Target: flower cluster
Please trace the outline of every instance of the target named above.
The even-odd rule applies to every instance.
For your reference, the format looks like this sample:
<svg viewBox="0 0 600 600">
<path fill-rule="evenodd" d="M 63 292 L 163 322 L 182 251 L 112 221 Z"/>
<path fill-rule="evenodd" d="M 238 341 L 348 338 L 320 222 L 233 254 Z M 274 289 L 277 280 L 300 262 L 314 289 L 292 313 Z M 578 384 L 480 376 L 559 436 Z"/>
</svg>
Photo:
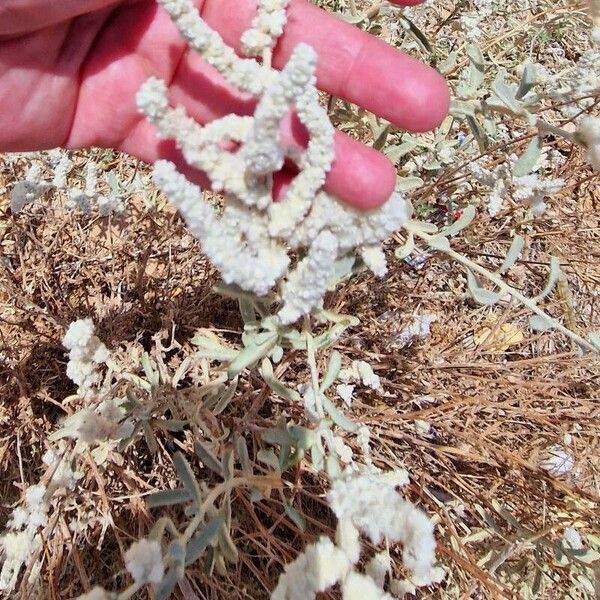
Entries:
<svg viewBox="0 0 600 600">
<path fill-rule="evenodd" d="M 403 546 L 403 564 L 411 573 L 411 580 L 398 580 L 391 578 L 389 591 L 414 592 L 416 586 L 421 586 L 440 581 L 444 572 L 434 566 L 435 546 L 432 521 L 421 511 L 401 497 L 394 488 L 409 481 L 404 470 L 382 473 L 373 469 L 362 472 L 349 469 L 334 482 L 327 498 L 338 519 L 335 544 L 328 538 L 322 536 L 316 544 L 309 545 L 297 559 L 286 567 L 272 595 L 272 600 L 303 600 L 311 598 L 340 582 L 344 600 L 368 598 L 375 600 L 391 600 L 392 596 L 384 590 L 387 573 L 391 571 L 391 561 L 388 551 L 379 552 L 367 563 L 364 575 L 356 570 L 361 554 L 360 533 L 366 535 L 373 544 L 402 542 Z"/>
<path fill-rule="evenodd" d="M 161 0 L 185 39 L 234 86 L 257 97 L 257 106 L 253 117 L 227 116 L 202 127 L 187 115 L 182 107 L 170 108 L 166 83 L 155 79 L 149 79 L 137 94 L 140 111 L 157 127 L 160 136 L 176 140 L 188 164 L 208 174 L 214 190 L 225 195 L 225 205 L 220 215 L 202 201 L 202 191 L 183 177 L 171 163 L 160 162 L 155 165 L 155 181 L 178 208 L 192 232 L 202 243 L 203 250 L 220 271 L 224 280 L 262 297 L 277 286 L 283 306 L 279 316 L 281 323 L 291 323 L 320 306 L 333 276 L 336 259 L 358 250 L 366 264 L 378 277 L 386 274 L 385 258 L 379 246 L 382 241 L 410 219 L 410 206 L 400 195 L 394 194 L 382 209 L 363 214 L 346 207 L 321 189 L 334 158 L 333 127 L 320 103 L 315 84 L 316 53 L 308 45 L 298 44 L 284 70 L 278 72 L 251 59 L 239 58 L 203 20 L 189 0 Z M 283 29 L 286 2 L 259 1 L 257 18 L 245 39 L 248 53 L 254 55 L 270 50 Z M 303 153 L 283 145 L 280 139 L 280 123 L 292 109 L 308 132 L 310 142 Z M 299 172 L 280 201 L 274 202 L 272 196 L 273 174 L 282 168 L 286 159 L 297 163 Z M 295 265 L 289 255 L 291 249 L 300 256 Z"/>
<path fill-rule="evenodd" d="M 102 194 L 98 192 L 99 182 L 97 164 L 90 158 L 86 164 L 85 180 L 82 187 L 70 185 L 68 181 L 68 177 L 74 166 L 68 153 L 58 149 L 36 155 L 39 161 L 29 169 L 25 180 L 16 184 L 11 192 L 11 209 L 13 213 L 19 213 L 29 204 L 38 199 L 49 190 L 58 190 L 66 195 L 65 207 L 69 209 L 78 209 L 84 213 L 89 214 L 92 208 L 94 202 L 100 215 L 105 216 L 122 213 L 125 209 L 122 199 L 112 185 L 109 194 Z M 42 172 L 42 166 L 53 173 L 51 179 L 44 179 Z"/>
<path fill-rule="evenodd" d="M 88 392 L 90 388 L 99 382 L 100 376 L 96 367 L 107 360 L 109 355 L 107 348 L 94 334 L 95 328 L 92 320 L 88 318 L 79 320 L 71 323 L 63 339 L 63 344 L 69 351 L 69 361 L 67 367 L 67 376 L 78 385 L 80 393 L 84 395 Z"/>
</svg>

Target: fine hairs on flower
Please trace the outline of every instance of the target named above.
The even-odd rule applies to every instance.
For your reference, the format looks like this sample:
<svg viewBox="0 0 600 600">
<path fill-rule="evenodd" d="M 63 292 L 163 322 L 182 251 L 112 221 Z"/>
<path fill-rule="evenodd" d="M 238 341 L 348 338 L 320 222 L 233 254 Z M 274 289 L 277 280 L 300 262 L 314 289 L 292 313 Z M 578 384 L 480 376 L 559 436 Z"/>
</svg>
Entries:
<svg viewBox="0 0 600 600">
<path fill-rule="evenodd" d="M 382 208 L 366 213 L 356 212 L 322 190 L 334 158 L 334 129 L 319 102 L 315 74 L 317 55 L 311 47 L 299 43 L 282 72 L 270 68 L 270 52 L 284 29 L 287 0 L 261 0 L 251 29 L 242 36 L 242 46 L 249 58 L 240 58 L 203 20 L 190 0 L 159 0 L 191 47 L 220 73 L 231 86 L 258 99 L 253 117 L 228 115 L 203 127 L 187 115 L 183 107 L 170 108 L 166 83 L 150 78 L 138 92 L 139 110 L 156 126 L 160 137 L 175 140 L 188 164 L 208 174 L 213 190 L 224 194 L 224 206 L 220 215 L 202 199 L 202 191 L 178 172 L 172 163 L 160 161 L 154 166 L 155 181 L 180 212 L 205 253 L 220 271 L 224 281 L 262 297 L 277 287 L 282 303 L 279 319 L 285 325 L 322 306 L 322 299 L 333 279 L 335 260 L 351 252 L 358 252 L 368 267 L 379 277 L 386 274 L 385 257 L 378 244 L 410 219 L 410 206 L 400 194 L 394 194 Z M 292 109 L 308 132 L 309 142 L 304 153 L 284 146 L 280 139 L 280 124 Z M 300 171 L 280 201 L 274 202 L 272 196 L 273 174 L 282 168 L 286 159 L 295 161 Z M 294 263 L 289 255 L 291 250 L 299 257 Z M 237 148 L 234 152 L 226 148 L 232 144 Z M 263 57 L 262 64 L 253 57 Z"/>
</svg>

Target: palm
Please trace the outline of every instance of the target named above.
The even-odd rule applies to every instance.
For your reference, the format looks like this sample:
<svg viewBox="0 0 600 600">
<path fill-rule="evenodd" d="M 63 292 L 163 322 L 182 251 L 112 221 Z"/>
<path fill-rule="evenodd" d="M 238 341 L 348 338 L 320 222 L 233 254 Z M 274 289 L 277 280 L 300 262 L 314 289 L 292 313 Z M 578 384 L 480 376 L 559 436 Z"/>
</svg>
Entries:
<svg viewBox="0 0 600 600">
<path fill-rule="evenodd" d="M 201 123 L 230 112 L 245 113 L 252 111 L 252 99 L 240 96 L 193 53 L 189 52 L 166 14 L 151 0 L 128 1 L 8 39 L 0 40 L 0 144 L 0 150 L 46 148 L 63 145 L 73 148 L 99 146 L 119 148 L 149 162 L 163 156 L 178 160 L 175 148 L 157 139 L 155 132 L 137 113 L 134 96 L 143 81 L 152 74 L 170 83 L 172 102 L 182 104 Z M 299 40 L 314 45 L 320 56 L 318 75 L 320 88 L 358 104 L 407 129 L 424 130 L 435 126 L 446 113 L 448 96 L 444 82 L 437 74 L 366 34 L 327 15 L 302 0 L 293 0 L 286 32 L 275 51 L 274 64 L 281 67 Z M 386 158 L 338 133 L 335 164 L 326 187 L 350 203 L 364 207 L 378 204 L 390 194 L 396 176 Z M 203 0 L 202 15 L 233 46 L 252 18 L 256 0 Z M 283 133 L 301 144 L 302 132 L 290 124 Z M 111 0 L 89 0 L 97 6 Z"/>
</svg>

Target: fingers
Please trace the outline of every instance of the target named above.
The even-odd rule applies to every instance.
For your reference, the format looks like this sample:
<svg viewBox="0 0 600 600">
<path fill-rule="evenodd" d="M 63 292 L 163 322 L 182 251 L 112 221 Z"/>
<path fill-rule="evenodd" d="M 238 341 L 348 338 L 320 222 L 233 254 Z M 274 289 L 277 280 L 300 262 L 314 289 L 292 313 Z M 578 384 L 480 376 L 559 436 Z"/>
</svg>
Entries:
<svg viewBox="0 0 600 600">
<path fill-rule="evenodd" d="M 394 167 L 385 156 L 340 132 L 335 133 L 335 159 L 326 181 L 327 191 L 349 204 L 363 210 L 377 207 L 386 201 L 394 190 L 396 175 Z M 226 114 L 233 113 L 244 115 L 253 114 L 256 102 L 253 98 L 241 95 L 231 88 L 196 53 L 190 52 L 183 57 L 171 85 L 171 99 L 173 103 L 183 105 L 191 116 L 200 123 L 207 123 Z M 305 148 L 308 142 L 305 129 L 296 118 L 287 118 L 282 124 L 281 135 L 283 144 L 299 148 Z"/>
<path fill-rule="evenodd" d="M 304 42 L 314 47 L 319 56 L 317 75 L 320 88 L 334 95 L 342 97 L 367 109 L 390 121 L 399 127 L 412 131 L 426 131 L 438 125 L 448 113 L 449 93 L 444 79 L 433 69 L 391 47 L 384 42 L 333 16 L 303 0 L 292 0 L 289 8 L 286 29 L 275 50 L 273 63 L 279 68 L 283 67 L 297 44 Z M 255 14 L 255 3 L 242 3 L 237 0 L 205 0 L 202 11 L 203 18 L 221 33 L 228 44 L 239 48 L 239 39 Z M 415 0 L 402 0 L 399 4 L 415 4 Z"/>
</svg>

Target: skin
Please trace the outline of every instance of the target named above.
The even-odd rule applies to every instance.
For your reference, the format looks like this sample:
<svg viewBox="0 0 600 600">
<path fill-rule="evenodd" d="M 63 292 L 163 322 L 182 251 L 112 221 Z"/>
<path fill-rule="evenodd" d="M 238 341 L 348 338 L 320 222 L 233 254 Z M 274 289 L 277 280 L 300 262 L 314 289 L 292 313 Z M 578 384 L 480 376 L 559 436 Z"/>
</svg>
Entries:
<svg viewBox="0 0 600 600">
<path fill-rule="evenodd" d="M 141 84 L 152 74 L 168 82 L 173 104 L 182 103 L 193 117 L 203 124 L 226 113 L 252 114 L 254 99 L 239 94 L 185 45 L 166 13 L 152 0 L 0 0 L 0 151 L 40 150 L 59 146 L 74 149 L 96 146 L 120 149 L 150 163 L 164 157 L 181 164 L 182 160 L 174 144 L 157 139 L 155 130 L 136 112 L 135 95 Z M 353 102 L 410 131 L 425 131 L 436 127 L 448 113 L 449 95 L 444 79 L 432 69 L 303 0 L 292 0 L 285 34 L 274 51 L 273 65 L 282 68 L 299 41 L 313 45 L 320 57 L 317 76 L 320 89 Z M 327 190 L 357 208 L 366 209 L 381 205 L 393 191 L 396 176 L 393 165 L 381 154 L 338 132 L 336 136 L 336 158 L 326 184 Z M 242 32 L 247 29 L 255 13 L 256 0 L 194 0 L 204 19 L 237 49 Z M 304 128 L 291 118 L 282 127 L 282 137 L 301 146 L 306 143 Z M 393 0 L 397 5 L 417 4 L 418 0 Z M 203 184 L 202 174 L 186 173 Z M 287 180 L 284 172 L 278 180 Z"/>
</svg>

